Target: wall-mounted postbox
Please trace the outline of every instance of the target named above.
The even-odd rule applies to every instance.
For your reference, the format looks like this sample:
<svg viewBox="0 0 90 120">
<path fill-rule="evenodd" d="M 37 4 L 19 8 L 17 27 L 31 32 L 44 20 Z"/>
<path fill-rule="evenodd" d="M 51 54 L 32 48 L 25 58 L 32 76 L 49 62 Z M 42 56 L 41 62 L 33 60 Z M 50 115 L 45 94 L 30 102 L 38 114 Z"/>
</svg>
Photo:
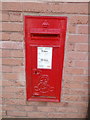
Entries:
<svg viewBox="0 0 90 120">
<path fill-rule="evenodd" d="M 60 101 L 61 91 L 62 72 L 63 65 L 64 51 L 64 45 L 65 41 L 66 29 L 67 18 L 65 17 L 44 16 L 25 16 L 25 39 L 26 57 L 26 80 L 27 90 L 26 88 L 27 94 L 27 100 L 38 101 L 47 101 L 58 102 Z"/>
</svg>

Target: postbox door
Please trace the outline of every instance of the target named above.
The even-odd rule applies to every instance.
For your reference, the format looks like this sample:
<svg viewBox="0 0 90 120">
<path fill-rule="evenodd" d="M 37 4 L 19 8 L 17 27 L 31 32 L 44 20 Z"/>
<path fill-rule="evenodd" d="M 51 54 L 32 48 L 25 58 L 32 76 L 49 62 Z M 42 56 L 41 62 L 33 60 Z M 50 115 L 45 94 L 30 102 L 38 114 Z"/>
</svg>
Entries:
<svg viewBox="0 0 90 120">
<path fill-rule="evenodd" d="M 40 101 L 47 101 L 58 102 L 60 101 L 61 93 L 62 72 L 63 67 L 64 49 L 65 40 L 66 30 L 67 17 L 62 17 L 44 16 L 26 16 L 25 19 L 25 37 L 26 55 L 26 79 L 27 89 L 26 87 L 27 93 L 27 100 Z"/>
<path fill-rule="evenodd" d="M 31 58 L 30 56 L 31 60 L 30 59 L 31 63 L 31 97 L 34 98 L 41 99 L 39 98 L 54 99 L 58 99 L 58 97 L 60 93 L 60 88 L 61 84 L 60 79 L 60 72 L 61 74 L 60 66 L 61 62 L 60 61 L 60 47 L 48 47 L 44 46 L 46 47 L 39 46 L 41 47 L 34 46 L 30 46 L 30 50 Z"/>
</svg>

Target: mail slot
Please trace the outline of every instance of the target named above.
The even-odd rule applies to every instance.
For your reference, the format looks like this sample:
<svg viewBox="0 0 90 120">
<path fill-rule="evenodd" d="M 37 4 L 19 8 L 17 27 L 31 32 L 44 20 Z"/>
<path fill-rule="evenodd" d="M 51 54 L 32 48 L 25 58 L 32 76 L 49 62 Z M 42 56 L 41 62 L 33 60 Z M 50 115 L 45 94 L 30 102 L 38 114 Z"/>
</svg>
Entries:
<svg viewBox="0 0 90 120">
<path fill-rule="evenodd" d="M 62 76 L 63 64 L 64 54 L 64 50 L 66 31 L 67 17 L 63 17 L 45 16 L 25 16 L 25 39 L 25 50 L 26 72 L 26 88 L 27 100 L 36 101 L 44 101 L 59 102 L 61 97 L 61 92 Z"/>
</svg>

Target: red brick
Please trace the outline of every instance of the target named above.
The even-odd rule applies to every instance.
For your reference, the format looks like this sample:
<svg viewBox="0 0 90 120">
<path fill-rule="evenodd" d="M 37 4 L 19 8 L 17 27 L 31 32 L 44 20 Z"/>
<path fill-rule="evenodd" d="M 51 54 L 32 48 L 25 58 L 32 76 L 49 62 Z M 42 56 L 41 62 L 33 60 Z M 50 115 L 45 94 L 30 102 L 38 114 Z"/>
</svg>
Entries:
<svg viewBox="0 0 90 120">
<path fill-rule="evenodd" d="M 25 105 L 26 103 L 27 102 L 23 99 L 5 99 L 2 101 L 4 105 L 5 104 L 12 106 L 10 105 L 18 105 L 16 106 L 21 105 Z"/>
<path fill-rule="evenodd" d="M 7 12 L 2 12 L 2 21 L 10 21 L 9 13 Z"/>
<path fill-rule="evenodd" d="M 18 111 L 16 110 L 21 111 L 25 111 L 25 106 L 19 105 L 21 106 L 11 105 L 13 106 L 7 105 L 3 105 L 2 108 L 3 110 L 8 111 Z"/>
<path fill-rule="evenodd" d="M 0 10 L 0 23 L 2 20 L 2 14 Z"/>
<path fill-rule="evenodd" d="M 2 99 L 2 93 L 0 93 L 0 107 L 1 109 Z M 0 92 L 1 92 L 1 91 L 0 90 Z"/>
<path fill-rule="evenodd" d="M 70 33 L 76 33 L 76 25 L 74 24 L 69 24 L 67 28 L 67 32 Z"/>
<path fill-rule="evenodd" d="M 74 74 L 75 75 L 84 74 L 84 69 L 77 68 L 73 68 L 67 67 L 68 68 L 64 68 L 64 72 L 67 74 Z"/>
<path fill-rule="evenodd" d="M 79 24 L 77 33 L 82 34 L 88 34 L 88 25 L 80 25 Z"/>
<path fill-rule="evenodd" d="M 70 35 L 69 34 L 68 39 L 67 41 L 71 43 L 88 43 L 88 36 L 86 35 Z"/>
<path fill-rule="evenodd" d="M 78 102 L 79 101 L 84 102 L 88 102 L 88 95 L 86 98 L 86 96 L 82 96 L 78 95 L 77 96 L 71 95 L 64 95 L 62 98 L 63 101 L 70 101 L 74 102 L 77 101 Z"/>
<path fill-rule="evenodd" d="M 68 114 L 67 113 L 66 118 L 81 118 L 79 119 L 83 118 L 86 118 L 86 114 L 88 113 L 84 112 L 86 113 L 75 114 L 75 113 Z"/>
<path fill-rule="evenodd" d="M 0 22 L 0 33 L 2 30 L 2 24 Z"/>
<path fill-rule="evenodd" d="M 75 47 L 75 44 L 73 43 L 66 43 L 65 50 L 68 51 L 74 51 Z"/>
<path fill-rule="evenodd" d="M 50 118 L 85 118 L 85 115 L 84 115 L 80 113 L 81 114 L 77 113 L 79 114 L 75 113 L 77 114 L 73 113 L 69 114 L 61 113 L 49 113 L 48 116 Z"/>
<path fill-rule="evenodd" d="M 15 97 L 14 93 L 7 93 L 3 92 L 2 98 L 4 99 L 8 99 L 15 98 L 14 95 Z"/>
<path fill-rule="evenodd" d="M 83 95 L 81 96 L 85 95 L 83 96 L 88 96 L 88 90 L 84 90 L 80 89 L 82 90 L 78 89 L 73 89 L 69 87 L 70 88 L 63 88 L 62 90 L 62 94 L 65 95 Z"/>
<path fill-rule="evenodd" d="M 50 102 L 47 103 L 47 106 L 52 107 L 59 107 L 57 106 L 62 107 L 68 107 L 68 102 L 61 101 L 60 103 Z"/>
<path fill-rule="evenodd" d="M 73 81 L 80 82 L 81 80 L 82 83 L 87 82 L 88 82 L 88 76 L 73 76 Z"/>
<path fill-rule="evenodd" d="M 83 14 L 81 13 L 88 14 L 88 3 L 63 3 L 63 12 L 66 13 L 74 13 L 72 14 L 76 13 L 80 13 Z"/>
<path fill-rule="evenodd" d="M 0 42 L 2 39 L 2 32 L 0 32 Z"/>
<path fill-rule="evenodd" d="M 88 52 L 90 52 L 90 45 L 88 40 Z M 90 56 L 90 53 L 88 53 L 89 54 Z"/>
<path fill-rule="evenodd" d="M 8 41 L 4 41 L 2 44 L 2 48 L 5 49 L 23 49 L 23 42 L 14 42 Z"/>
<path fill-rule="evenodd" d="M 64 61 L 64 66 L 67 67 L 73 67 L 74 65 L 74 61 L 72 60 L 68 60 Z"/>
<path fill-rule="evenodd" d="M 45 106 L 47 107 L 43 106 L 39 107 L 41 106 L 37 107 L 37 110 L 40 112 L 55 112 L 56 110 L 56 108 L 49 107 Z"/>
<path fill-rule="evenodd" d="M 82 54 L 82 52 L 78 52 L 70 51 L 69 53 L 68 51 L 67 58 L 67 59 L 72 60 L 87 60 L 88 58 L 88 54 L 83 52 Z"/>
<path fill-rule="evenodd" d="M 36 107 L 34 106 L 25 106 L 25 111 L 31 112 L 29 111 L 35 111 L 36 109 Z"/>
<path fill-rule="evenodd" d="M 88 107 L 88 102 L 81 102 L 77 101 L 79 102 L 75 102 L 71 103 L 73 102 L 68 102 L 68 107 L 78 108 L 85 109 Z"/>
<path fill-rule="evenodd" d="M 90 25 L 90 15 L 88 15 L 88 25 Z M 90 12 L 89 11 L 89 13 L 90 13 Z"/>
<path fill-rule="evenodd" d="M 3 94 L 3 98 L 6 99 L 24 99 L 25 97 L 25 95 L 18 95 L 15 93 L 7 93 L 7 95 L 4 91 Z"/>
<path fill-rule="evenodd" d="M 18 58 L 20 58 L 24 57 L 24 53 L 23 50 L 15 50 L 11 51 L 11 57 Z"/>
<path fill-rule="evenodd" d="M 7 41 L 11 40 L 10 39 L 10 33 L 6 32 L 2 32 L 2 40 Z"/>
<path fill-rule="evenodd" d="M 15 22 L 21 22 L 23 20 L 22 13 L 18 12 L 9 12 L 10 20 L 10 21 Z"/>
<path fill-rule="evenodd" d="M 17 118 L 14 116 L 9 116 L 5 115 L 7 116 L 3 116 L 3 118 L 7 118 L 5 117 L 10 118 Z"/>
<path fill-rule="evenodd" d="M 2 11 L 0 11 L 0 22 L 3 22 L 2 21 Z M 0 23 L 0 24 L 1 24 L 2 23 Z"/>
<path fill-rule="evenodd" d="M 2 58 L 2 50 L 0 50 L 0 58 Z"/>
<path fill-rule="evenodd" d="M 0 49 L 2 52 L 2 48 L 1 50 L 2 46 L 2 41 L 0 41 Z"/>
<path fill-rule="evenodd" d="M 82 110 L 82 109 L 70 107 L 57 107 L 59 108 L 55 107 L 38 107 L 38 110 L 42 112 L 42 111 L 45 112 L 52 112 L 57 113 L 57 112 L 65 114 L 63 113 L 75 113 L 80 112 L 78 113 L 82 112 L 86 112 L 87 109 Z"/>
<path fill-rule="evenodd" d="M 6 22 L 2 23 L 2 31 L 12 31 L 14 32 L 18 31 L 16 32 L 23 31 L 23 25 L 22 24 L 17 22 L 18 23 L 12 23 L 14 22 L 10 23 L 9 23 Z"/>
<path fill-rule="evenodd" d="M 88 69 L 88 61 L 75 61 L 75 67 L 83 67 Z"/>
<path fill-rule="evenodd" d="M 21 73 L 25 71 L 25 67 L 23 66 L 14 66 L 13 68 L 13 72 L 17 72 Z"/>
<path fill-rule="evenodd" d="M 87 75 L 87 77 L 89 72 L 90 74 L 90 69 L 86 68 L 88 69 L 84 69 L 84 75 Z"/>
<path fill-rule="evenodd" d="M 11 51 L 9 50 L 2 50 L 2 57 L 11 57 Z"/>
<path fill-rule="evenodd" d="M 71 114 L 72 113 L 82 113 L 87 111 L 87 109 L 83 109 L 85 110 L 76 108 L 73 109 L 73 107 L 67 107 L 69 108 L 63 107 L 57 107 L 59 108 L 55 111 L 60 112 L 67 113 Z"/>
<path fill-rule="evenodd" d="M 42 112 L 27 112 L 27 116 L 30 118 L 46 118 L 47 117 L 47 113 L 42 113 L 44 112 L 40 113 Z"/>
<path fill-rule="evenodd" d="M 22 11 L 22 3 L 20 2 L 3 2 L 2 5 L 2 10 L 17 11 Z"/>
<path fill-rule="evenodd" d="M 12 66 L 2 66 L 2 72 L 12 72 Z"/>
<path fill-rule="evenodd" d="M 18 86 L 16 90 L 16 94 L 17 96 L 20 95 L 25 95 L 26 94 L 25 89 L 26 91 L 25 86 L 25 82 L 27 81 L 23 81 L 23 80 L 19 82 L 18 81 L 17 79 L 16 81 L 17 83 L 16 84 L 20 84 L 20 86 Z M 17 85 L 14 86 L 16 87 Z M 24 84 L 24 85 L 23 86 L 23 84 Z"/>
<path fill-rule="evenodd" d="M 88 24 L 88 16 L 84 15 L 79 16 L 81 15 L 72 15 L 69 20 L 70 23 L 73 24 Z"/>
<path fill-rule="evenodd" d="M 16 73 L 3 73 L 3 80 L 14 80 L 18 79 L 18 74 Z"/>
<path fill-rule="evenodd" d="M 6 111 L 2 111 L 2 116 L 6 116 Z"/>
<path fill-rule="evenodd" d="M 29 106 L 46 106 L 48 104 L 45 102 L 37 102 L 39 101 L 35 102 L 34 101 L 28 102 L 27 100 L 26 104 L 27 106 L 31 105 Z"/>
<path fill-rule="evenodd" d="M 18 98 L 23 95 L 24 97 L 25 95 L 25 88 L 21 86 L 17 86 L 14 81 L 13 84 L 14 82 L 13 86 L 8 85 L 10 86 L 4 86 L 3 84 L 4 88 L 2 89 L 3 93 L 6 93 L 7 91 L 7 95 L 9 93 L 13 93 L 14 95 L 15 97 L 16 95 L 16 99 L 18 96 Z M 13 83 L 8 82 L 11 84 Z M 21 97 L 20 99 L 22 99 Z M 15 85 L 14 86 L 14 84 L 15 84 Z M 10 89 L 11 89 L 11 90 L 10 91 Z M 23 99 L 24 99 L 24 98 L 23 97 Z"/>
<path fill-rule="evenodd" d="M 55 107 L 59 107 L 57 106 L 62 107 L 70 107 L 77 108 L 75 107 L 80 108 L 82 109 L 87 108 L 88 104 L 88 102 L 78 102 L 80 101 L 76 102 L 72 102 L 74 103 L 70 102 L 62 101 L 60 103 L 56 103 L 50 102 L 47 103 L 47 106 Z"/>
<path fill-rule="evenodd" d="M 76 44 L 75 47 L 76 52 L 77 51 L 88 52 L 88 44 L 86 43 L 82 44 Z"/>
<path fill-rule="evenodd" d="M 88 84 L 83 84 L 75 82 L 65 81 L 64 84 L 64 88 L 67 88 L 74 89 L 72 88 L 77 89 L 86 89 L 87 91 L 88 87 Z"/>
<path fill-rule="evenodd" d="M 38 3 L 32 2 L 34 3 L 30 2 L 32 3 L 28 2 L 27 3 L 23 3 L 23 11 L 27 11 L 40 12 L 52 12 L 53 14 L 53 12 L 57 13 L 55 12 L 60 13 L 82 13 L 87 14 L 88 12 L 88 4 L 86 3 L 77 3 L 77 6 L 76 3 L 57 3 L 59 4 L 52 3 L 48 4 L 50 3 L 46 4 L 48 3 Z"/>
<path fill-rule="evenodd" d="M 14 66 L 18 65 L 16 66 L 23 65 L 23 60 L 19 58 L 18 59 L 10 58 L 3 58 L 2 64 L 5 65 L 9 65 Z"/>
<path fill-rule="evenodd" d="M 54 13 L 58 12 L 62 12 L 62 5 L 64 4 L 60 3 L 62 4 L 53 4 L 41 3 L 37 2 L 39 3 L 33 2 L 24 2 L 23 5 L 23 11 L 28 11 L 39 12 L 43 13 L 41 12 L 56 12 Z"/>
<path fill-rule="evenodd" d="M 23 39 L 23 34 L 21 33 L 14 33 L 16 32 L 10 34 L 10 40 L 18 41 L 22 41 Z"/>
<path fill-rule="evenodd" d="M 69 80 L 67 81 L 71 80 L 72 81 L 73 76 L 72 76 L 68 74 L 64 74 L 63 77 L 64 81 L 67 80 L 65 81 Z"/>
<path fill-rule="evenodd" d="M 23 81 L 16 80 L 14 77 L 14 79 L 10 79 L 10 76 L 8 80 L 6 79 L 7 80 L 3 80 L 2 84 L 3 82 L 3 86 L 7 87 L 11 86 L 14 87 L 18 86 L 16 87 L 21 87 L 23 86 L 24 87 L 25 86 L 25 82 Z M 18 89 L 20 88 L 17 88 L 18 93 L 19 95 L 19 91 L 22 95 L 23 93 L 24 88 L 22 91 L 22 88 Z M 5 89 L 4 88 L 4 90 L 5 90 Z M 12 92 L 12 91 L 11 90 L 11 92 Z"/>
<path fill-rule="evenodd" d="M 0 0 L 0 12 L 2 9 L 2 2 Z"/>
<path fill-rule="evenodd" d="M 2 108 L 0 108 L 0 119 L 2 119 Z"/>
<path fill-rule="evenodd" d="M 87 27 L 88 31 L 87 29 L 88 33 L 89 34 L 90 34 L 90 30 L 89 32 L 90 28 L 90 24 L 88 24 L 88 29 Z"/>
<path fill-rule="evenodd" d="M 20 111 L 16 110 L 18 111 L 7 111 L 7 115 L 10 116 L 22 117 L 23 115 L 23 117 L 26 116 L 26 112 L 24 111 Z"/>
<path fill-rule="evenodd" d="M 51 118 L 66 118 L 66 114 L 64 113 L 48 113 L 48 117 Z"/>
</svg>

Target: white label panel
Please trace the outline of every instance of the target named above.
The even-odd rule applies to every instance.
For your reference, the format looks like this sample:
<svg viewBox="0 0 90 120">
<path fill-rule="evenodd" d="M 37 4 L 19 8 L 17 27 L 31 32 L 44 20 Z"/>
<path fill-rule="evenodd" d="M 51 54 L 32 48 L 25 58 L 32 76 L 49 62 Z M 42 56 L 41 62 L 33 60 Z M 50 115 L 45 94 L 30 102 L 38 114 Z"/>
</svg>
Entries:
<svg viewBox="0 0 90 120">
<path fill-rule="evenodd" d="M 52 69 L 52 47 L 37 47 L 37 68 L 44 69 Z"/>
</svg>

